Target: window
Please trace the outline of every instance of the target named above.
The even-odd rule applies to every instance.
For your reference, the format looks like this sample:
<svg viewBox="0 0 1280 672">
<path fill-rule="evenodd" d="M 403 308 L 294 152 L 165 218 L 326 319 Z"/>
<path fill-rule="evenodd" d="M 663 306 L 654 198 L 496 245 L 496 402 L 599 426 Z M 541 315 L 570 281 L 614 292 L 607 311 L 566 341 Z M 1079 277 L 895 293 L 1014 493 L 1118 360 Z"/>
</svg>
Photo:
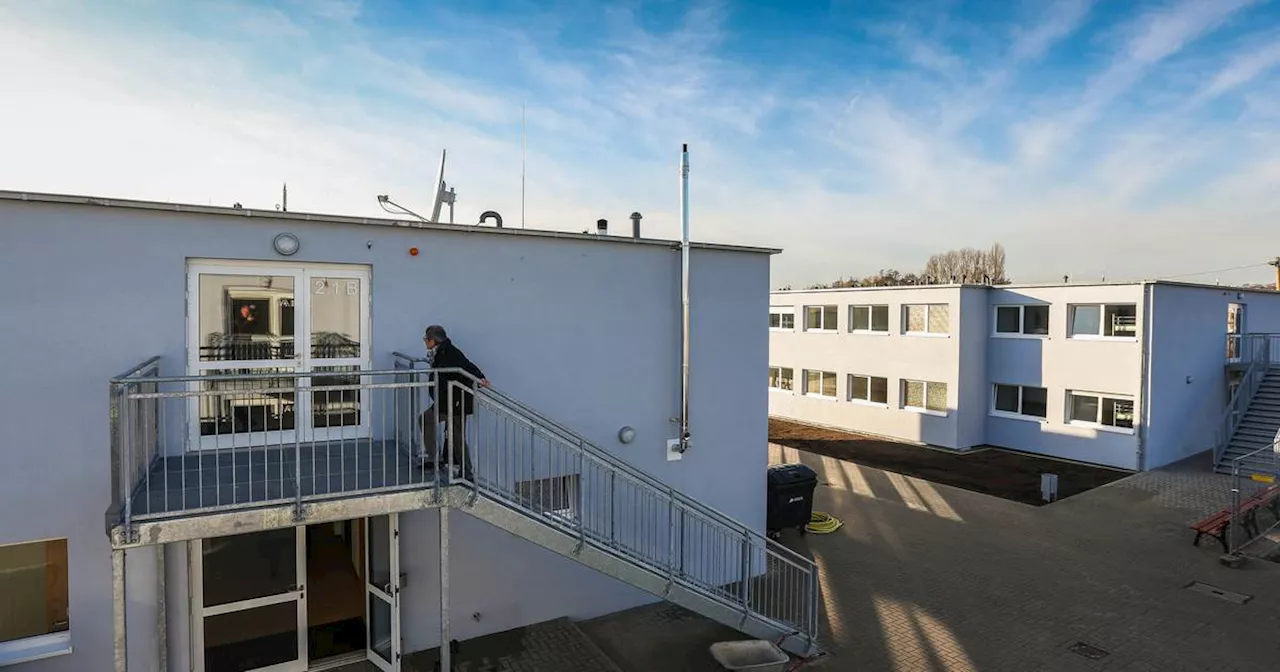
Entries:
<svg viewBox="0 0 1280 672">
<path fill-rule="evenodd" d="M 904 306 L 904 332 L 908 334 L 923 334 L 944 335 L 949 333 L 949 306 L 945 304 L 915 304 Z"/>
<path fill-rule="evenodd" d="M 769 328 L 772 330 L 778 330 L 793 331 L 795 326 L 794 307 L 770 307 L 769 318 Z"/>
<path fill-rule="evenodd" d="M 850 331 L 856 333 L 870 333 L 887 334 L 889 330 L 888 323 L 888 315 L 889 307 L 885 305 L 864 305 L 862 306 L 850 306 Z"/>
<path fill-rule="evenodd" d="M 849 397 L 851 401 L 863 402 L 882 405 L 887 405 L 887 378 L 852 374 L 849 377 Z"/>
<path fill-rule="evenodd" d="M 996 306 L 996 323 L 995 332 L 1000 335 L 1016 335 L 1047 336 L 1049 332 L 1049 305 L 1015 305 L 1013 306 Z"/>
<path fill-rule="evenodd" d="M 1020 415 L 1043 419 L 1047 416 L 1047 389 L 1039 387 L 996 384 L 994 391 L 994 409 L 995 413 Z"/>
<path fill-rule="evenodd" d="M 1084 392 L 1069 392 L 1068 397 L 1068 418 L 1069 422 L 1115 428 L 1123 430 L 1132 431 L 1134 424 L 1134 404 L 1132 399 Z"/>
<path fill-rule="evenodd" d="M 832 372 L 805 370 L 805 394 L 809 396 L 815 396 L 834 399 L 837 398 L 837 389 L 836 374 Z"/>
<path fill-rule="evenodd" d="M 903 407 L 909 409 L 943 413 L 947 412 L 947 387 L 946 383 L 908 380 L 904 380 L 902 385 L 903 389 Z"/>
<path fill-rule="evenodd" d="M 770 367 L 769 372 L 769 380 L 768 387 L 773 390 L 789 391 L 793 391 L 793 369 L 782 367 Z"/>
<path fill-rule="evenodd" d="M 65 539 L 0 546 L 0 607 L 0 665 L 42 658 L 71 651 L 68 615 L 67 543 Z"/>
<path fill-rule="evenodd" d="M 1074 337 L 1135 338 L 1137 334 L 1136 325 L 1137 313 L 1135 304 L 1090 304 L 1092 305 L 1070 305 L 1070 323 L 1069 336 Z"/>
<path fill-rule="evenodd" d="M 838 309 L 836 305 L 825 305 L 821 306 L 806 306 L 805 309 L 806 318 L 805 331 L 837 331 L 838 327 L 837 318 L 837 313 Z"/>
</svg>

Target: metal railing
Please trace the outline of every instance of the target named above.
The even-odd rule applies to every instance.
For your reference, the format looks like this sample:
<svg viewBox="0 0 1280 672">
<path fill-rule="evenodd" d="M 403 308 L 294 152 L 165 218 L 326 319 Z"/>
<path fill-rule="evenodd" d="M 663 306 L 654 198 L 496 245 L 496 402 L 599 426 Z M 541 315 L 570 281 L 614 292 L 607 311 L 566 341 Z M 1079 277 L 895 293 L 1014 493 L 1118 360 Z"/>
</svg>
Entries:
<svg viewBox="0 0 1280 672">
<path fill-rule="evenodd" d="M 126 527 L 137 521 L 293 502 L 299 506 L 306 501 L 439 485 L 440 475 L 432 469 L 431 449 L 423 446 L 423 391 L 435 387 L 441 372 L 399 368 L 388 370 L 253 371 L 196 376 L 159 377 L 159 359 L 155 359 L 111 381 L 111 452 L 113 509 Z"/>
<path fill-rule="evenodd" d="M 1251 333 L 1247 334 L 1227 334 L 1226 357 L 1229 362 L 1247 365 L 1258 361 L 1262 361 L 1269 365 L 1273 363 L 1280 363 L 1280 334 L 1264 333 Z"/>
<path fill-rule="evenodd" d="M 817 627 L 818 580 L 815 563 L 724 514 L 674 490 L 537 411 L 455 369 L 424 369 L 419 359 L 398 355 L 391 371 L 250 371 L 197 376 L 160 377 L 158 358 L 125 373 L 111 382 L 113 491 L 117 520 L 128 531 L 134 522 L 293 502 L 299 517 L 305 501 L 456 484 L 578 540 L 579 548 L 587 545 L 730 608 L 813 642 Z"/>
<path fill-rule="evenodd" d="M 1229 400 L 1219 421 L 1215 436 L 1213 459 L 1214 466 L 1220 464 L 1237 428 L 1247 412 L 1253 398 L 1266 375 L 1269 364 L 1262 361 L 1252 360 L 1244 372 Z"/>
<path fill-rule="evenodd" d="M 665 485 L 545 415 L 492 388 L 481 387 L 465 373 L 447 382 L 443 410 L 450 415 L 463 396 L 472 395 L 473 416 L 465 450 L 456 444 L 460 437 L 448 436 L 441 471 L 452 468 L 455 455 L 466 463 L 462 479 L 476 494 L 506 506 L 597 549 L 665 578 L 669 585 L 678 584 L 750 616 L 773 624 L 780 630 L 816 640 L 818 589 L 816 564 L 732 518 Z M 412 366 L 422 359 L 395 355 Z"/>
<path fill-rule="evenodd" d="M 1271 444 L 1231 460 L 1231 516 L 1227 534 L 1229 555 L 1236 555 L 1255 540 L 1273 529 L 1280 527 L 1280 514 L 1274 517 L 1268 528 L 1262 530 L 1257 524 L 1257 510 L 1250 514 L 1242 511 L 1243 503 L 1275 487 L 1280 475 L 1280 434 L 1278 431 Z M 1274 504 L 1267 508 L 1274 512 L 1280 510 Z"/>
</svg>

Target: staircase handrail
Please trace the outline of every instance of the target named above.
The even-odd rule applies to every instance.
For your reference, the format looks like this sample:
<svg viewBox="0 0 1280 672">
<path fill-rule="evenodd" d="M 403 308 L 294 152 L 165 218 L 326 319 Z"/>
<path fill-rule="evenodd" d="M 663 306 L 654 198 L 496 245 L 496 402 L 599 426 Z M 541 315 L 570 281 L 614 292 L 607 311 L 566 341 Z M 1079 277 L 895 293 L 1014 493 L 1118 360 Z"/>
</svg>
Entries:
<svg viewBox="0 0 1280 672">
<path fill-rule="evenodd" d="M 598 446 L 585 437 L 491 386 L 487 387 L 476 386 L 474 391 L 509 406 L 545 431 L 554 432 L 568 445 L 581 448 L 603 462 L 650 487 L 658 495 L 671 497 L 688 509 L 710 518 L 747 536 L 764 542 L 766 548 L 772 550 L 803 567 L 817 567 L 813 561 L 709 505 L 688 496 Z M 437 373 L 457 373 L 473 382 L 479 381 L 468 372 L 458 369 L 417 369 Z M 426 363 L 426 358 L 412 357 L 393 351 L 392 356 L 416 363 Z"/>
<path fill-rule="evenodd" d="M 1261 374 L 1265 367 L 1260 365 L 1255 358 L 1249 364 L 1229 400 L 1219 421 L 1213 456 L 1215 466 L 1220 463 L 1223 455 L 1234 434 L 1240 420 L 1246 411 L 1261 381 Z"/>
</svg>

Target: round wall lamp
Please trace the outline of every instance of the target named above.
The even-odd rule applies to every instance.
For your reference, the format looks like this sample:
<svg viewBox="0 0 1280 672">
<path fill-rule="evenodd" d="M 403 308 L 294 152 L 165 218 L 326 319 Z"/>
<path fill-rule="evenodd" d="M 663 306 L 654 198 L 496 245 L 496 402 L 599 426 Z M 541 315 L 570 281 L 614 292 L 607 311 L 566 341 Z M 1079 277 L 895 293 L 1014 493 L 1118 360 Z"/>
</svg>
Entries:
<svg viewBox="0 0 1280 672">
<path fill-rule="evenodd" d="M 629 426 L 625 426 L 619 430 L 618 437 L 619 441 L 625 444 L 629 444 L 633 442 L 635 438 L 635 430 Z"/>
<path fill-rule="evenodd" d="M 278 254 L 285 256 L 290 256 L 296 253 L 300 247 L 300 241 L 294 234 L 288 233 L 281 233 L 274 238 L 273 243 L 273 247 Z"/>
<path fill-rule="evenodd" d="M 411 247 L 410 249 L 409 247 L 409 252 L 410 256 L 418 256 L 420 250 L 416 247 Z"/>
</svg>

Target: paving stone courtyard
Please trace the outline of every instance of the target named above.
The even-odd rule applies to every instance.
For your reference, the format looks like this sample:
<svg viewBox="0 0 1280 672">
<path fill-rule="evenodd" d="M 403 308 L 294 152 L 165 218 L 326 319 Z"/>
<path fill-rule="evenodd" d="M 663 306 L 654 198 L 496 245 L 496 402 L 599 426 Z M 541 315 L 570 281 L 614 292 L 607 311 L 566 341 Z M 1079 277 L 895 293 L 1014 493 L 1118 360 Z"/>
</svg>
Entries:
<svg viewBox="0 0 1280 672">
<path fill-rule="evenodd" d="M 1187 524 L 1224 506 L 1229 497 L 1226 477 L 1208 473 L 1199 463 L 1135 475 L 1040 508 L 789 448 L 772 445 L 771 462 L 804 462 L 818 473 L 816 507 L 843 520 L 843 528 L 831 535 L 785 533 L 784 542 L 818 562 L 822 587 L 822 640 L 831 655 L 806 665 L 803 670 L 919 672 L 1273 672 L 1280 669 L 1280 565 L 1255 559 L 1238 570 L 1219 565 L 1220 546 L 1211 539 L 1194 548 Z M 465 670 L 686 672 L 719 671 L 706 649 L 714 641 L 741 638 L 737 633 L 671 605 L 658 604 L 585 622 L 532 627 L 490 648 L 472 643 Z M 1249 597 L 1244 605 L 1187 588 L 1195 581 Z"/>
</svg>

